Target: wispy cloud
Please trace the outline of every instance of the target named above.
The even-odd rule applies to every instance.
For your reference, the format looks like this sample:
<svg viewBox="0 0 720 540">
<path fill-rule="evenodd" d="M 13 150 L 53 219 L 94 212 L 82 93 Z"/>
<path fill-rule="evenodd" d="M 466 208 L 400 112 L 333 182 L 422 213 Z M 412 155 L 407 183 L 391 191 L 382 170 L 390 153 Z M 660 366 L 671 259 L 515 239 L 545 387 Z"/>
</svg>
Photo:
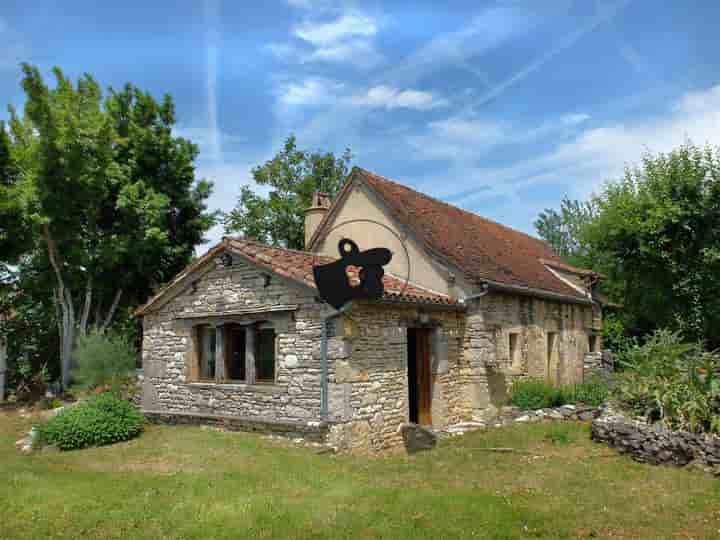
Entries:
<svg viewBox="0 0 720 540">
<path fill-rule="evenodd" d="M 373 87 L 362 93 L 351 96 L 345 101 L 351 105 L 372 108 L 383 108 L 387 110 L 398 109 L 411 109 L 423 111 L 439 107 L 447 106 L 450 103 L 445 99 L 437 96 L 431 92 L 412 89 L 408 89 L 402 90 L 384 85 L 380 85 Z"/>
<path fill-rule="evenodd" d="M 590 115 L 586 113 L 573 113 L 562 116 L 561 121 L 564 125 L 571 126 L 578 125 L 587 121 L 590 119 Z"/>
<path fill-rule="evenodd" d="M 611 4 L 598 4 L 598 12 L 584 24 L 551 45 L 552 46 L 520 70 L 485 92 L 471 106 L 478 107 L 501 96 L 505 91 L 523 80 L 538 70 L 560 53 L 568 49 L 574 45 L 583 37 L 594 30 L 603 23 L 610 20 L 630 2 L 630 0 L 618 0 Z"/>
<path fill-rule="evenodd" d="M 220 131 L 218 123 L 218 110 L 217 91 L 218 69 L 219 43 L 220 39 L 219 26 L 220 21 L 218 0 L 205 0 L 206 44 L 206 83 L 207 105 L 209 148 L 212 159 L 219 162 L 223 162 L 222 144 L 220 138 Z"/>
</svg>

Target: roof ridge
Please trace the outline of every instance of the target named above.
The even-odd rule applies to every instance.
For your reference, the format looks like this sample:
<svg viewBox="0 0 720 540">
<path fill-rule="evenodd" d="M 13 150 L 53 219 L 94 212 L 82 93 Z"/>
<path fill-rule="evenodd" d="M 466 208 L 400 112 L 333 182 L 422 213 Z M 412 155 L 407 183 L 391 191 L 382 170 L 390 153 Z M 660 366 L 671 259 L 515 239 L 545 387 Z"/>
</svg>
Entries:
<svg viewBox="0 0 720 540">
<path fill-rule="evenodd" d="M 227 239 L 231 241 L 243 242 L 252 244 L 266 248 L 274 249 L 282 251 L 318 257 L 327 257 L 308 251 L 300 250 L 289 248 L 281 247 L 263 243 L 255 239 L 250 239 L 243 237 L 223 236 L 223 239 Z"/>
<path fill-rule="evenodd" d="M 476 213 L 452 204 L 413 188 L 390 179 L 386 177 L 359 166 L 355 166 L 354 168 L 365 174 L 376 177 L 380 180 L 399 187 L 413 192 L 426 199 L 438 204 L 458 210 L 476 219 L 481 220 L 517 234 L 520 234 L 534 241 L 545 245 L 552 248 L 546 241 L 514 228 L 503 224 Z"/>
</svg>

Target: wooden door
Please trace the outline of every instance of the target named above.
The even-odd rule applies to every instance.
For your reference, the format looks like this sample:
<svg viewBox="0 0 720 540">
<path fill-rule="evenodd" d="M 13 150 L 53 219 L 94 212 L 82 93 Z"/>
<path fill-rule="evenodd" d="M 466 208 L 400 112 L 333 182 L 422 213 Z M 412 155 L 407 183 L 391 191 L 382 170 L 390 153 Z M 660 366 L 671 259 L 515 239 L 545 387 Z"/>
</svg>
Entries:
<svg viewBox="0 0 720 540">
<path fill-rule="evenodd" d="M 408 330 L 408 383 L 409 417 L 410 421 L 423 425 L 432 425 L 431 411 L 432 395 L 432 381 L 430 365 L 430 329 L 412 328 Z"/>
</svg>

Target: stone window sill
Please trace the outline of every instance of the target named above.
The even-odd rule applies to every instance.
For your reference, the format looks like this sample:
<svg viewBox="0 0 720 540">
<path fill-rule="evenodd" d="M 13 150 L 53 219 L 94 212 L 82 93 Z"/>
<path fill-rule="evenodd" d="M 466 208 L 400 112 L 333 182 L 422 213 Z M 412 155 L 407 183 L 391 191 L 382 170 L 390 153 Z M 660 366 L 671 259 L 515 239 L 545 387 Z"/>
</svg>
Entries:
<svg viewBox="0 0 720 540">
<path fill-rule="evenodd" d="M 262 383 L 250 384 L 239 382 L 223 382 L 199 381 L 197 382 L 193 382 L 185 383 L 186 386 L 192 388 L 218 389 L 243 391 L 247 392 L 268 393 L 280 393 L 287 390 L 283 387 L 273 383 Z"/>
</svg>

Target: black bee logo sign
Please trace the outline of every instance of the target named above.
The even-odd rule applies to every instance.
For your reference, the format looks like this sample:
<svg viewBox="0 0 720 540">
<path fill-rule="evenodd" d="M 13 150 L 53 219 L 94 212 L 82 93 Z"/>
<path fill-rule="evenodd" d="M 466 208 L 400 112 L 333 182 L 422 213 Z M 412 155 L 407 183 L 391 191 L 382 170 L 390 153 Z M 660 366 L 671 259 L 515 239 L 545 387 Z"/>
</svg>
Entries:
<svg viewBox="0 0 720 540">
<path fill-rule="evenodd" d="M 338 247 L 341 259 L 330 263 L 313 267 L 314 278 L 321 298 L 338 310 L 349 301 L 356 299 L 380 299 L 385 291 L 382 281 L 384 273 L 383 266 L 388 264 L 392 258 L 392 252 L 386 248 L 374 248 L 361 252 L 355 242 L 347 238 L 342 238 L 339 243 Z M 349 266 L 359 267 L 359 284 L 354 286 L 350 281 L 347 270 Z"/>
</svg>

